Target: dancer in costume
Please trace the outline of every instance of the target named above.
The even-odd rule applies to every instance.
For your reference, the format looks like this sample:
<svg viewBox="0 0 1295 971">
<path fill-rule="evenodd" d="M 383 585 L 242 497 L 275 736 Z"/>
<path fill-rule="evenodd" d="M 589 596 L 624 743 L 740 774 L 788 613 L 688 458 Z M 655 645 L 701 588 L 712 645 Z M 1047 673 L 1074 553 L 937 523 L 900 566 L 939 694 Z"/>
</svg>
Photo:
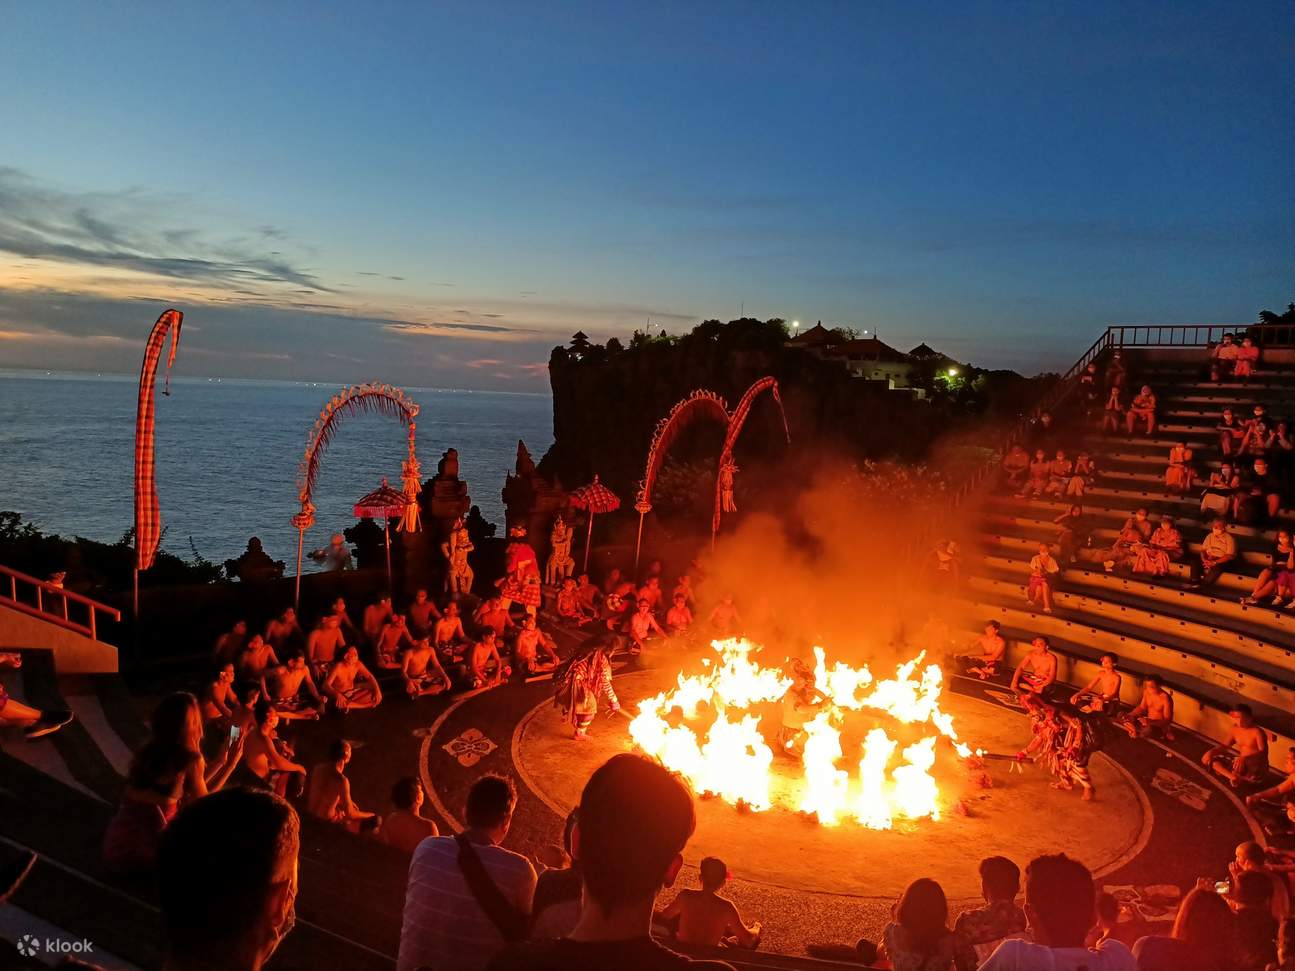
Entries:
<svg viewBox="0 0 1295 971">
<path fill-rule="evenodd" d="M 569 661 L 555 672 L 555 705 L 562 709 L 565 717 L 570 720 L 574 730 L 573 739 L 583 740 L 588 737 L 588 728 L 597 714 L 599 697 L 605 697 L 613 713 L 621 712 L 619 701 L 612 686 L 612 673 L 610 659 L 614 644 L 613 639 L 606 636 L 597 636 L 582 643 Z"/>
</svg>

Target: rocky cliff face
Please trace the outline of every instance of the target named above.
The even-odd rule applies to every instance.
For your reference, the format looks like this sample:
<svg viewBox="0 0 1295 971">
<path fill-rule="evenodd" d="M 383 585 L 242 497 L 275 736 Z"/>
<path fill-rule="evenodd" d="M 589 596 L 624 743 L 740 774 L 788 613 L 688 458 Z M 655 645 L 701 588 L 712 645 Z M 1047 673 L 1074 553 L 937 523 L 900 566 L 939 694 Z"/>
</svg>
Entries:
<svg viewBox="0 0 1295 971">
<path fill-rule="evenodd" d="M 894 455 L 916 459 L 948 424 L 948 410 L 849 376 L 841 363 L 820 359 L 805 351 L 784 348 L 781 332 L 763 332 L 753 326 L 751 334 L 707 336 L 699 331 L 672 344 L 648 341 L 626 350 L 556 348 L 550 362 L 555 442 L 540 464 L 541 474 L 558 477 L 568 488 L 589 480 L 596 471 L 629 506 L 641 477 L 654 426 L 678 400 L 698 388 L 714 390 L 734 406 L 751 383 L 768 374 L 778 379 L 796 454 L 803 459 L 829 448 L 854 458 Z M 738 452 L 738 462 L 765 452 L 780 456 L 786 447 L 773 403 L 767 396 L 754 407 Z"/>
</svg>

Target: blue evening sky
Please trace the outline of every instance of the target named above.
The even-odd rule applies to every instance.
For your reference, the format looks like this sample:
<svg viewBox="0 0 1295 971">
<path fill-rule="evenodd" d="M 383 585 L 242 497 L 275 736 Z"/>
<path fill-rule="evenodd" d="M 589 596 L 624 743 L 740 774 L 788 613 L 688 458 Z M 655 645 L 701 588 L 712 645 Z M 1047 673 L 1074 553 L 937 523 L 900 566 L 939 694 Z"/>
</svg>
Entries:
<svg viewBox="0 0 1295 971">
<path fill-rule="evenodd" d="M 1109 322 L 1241 322 L 1295 299 L 1295 8 L 1288 2 L 897 3 L 3 3 L 0 68 L 0 365 L 135 369 L 141 336 L 166 304 L 187 311 L 183 372 L 527 389 L 544 388 L 547 349 L 579 327 L 599 339 L 647 325 L 682 330 L 707 317 L 775 316 L 867 328 L 904 350 L 923 340 L 973 363 L 1032 371 L 1069 364 Z"/>
</svg>

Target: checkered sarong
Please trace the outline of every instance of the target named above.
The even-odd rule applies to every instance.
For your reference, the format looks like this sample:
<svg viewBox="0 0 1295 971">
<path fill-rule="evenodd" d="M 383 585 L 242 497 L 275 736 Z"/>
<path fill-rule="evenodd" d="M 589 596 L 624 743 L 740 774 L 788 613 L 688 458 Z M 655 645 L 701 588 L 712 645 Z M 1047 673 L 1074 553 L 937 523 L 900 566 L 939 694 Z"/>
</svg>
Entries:
<svg viewBox="0 0 1295 971">
<path fill-rule="evenodd" d="M 168 309 L 156 321 L 149 336 L 140 377 L 136 424 L 134 481 L 136 568 L 142 571 L 151 568 L 161 536 L 161 518 L 155 483 L 155 417 L 154 394 L 155 374 L 167 334 L 171 333 L 171 344 L 163 393 L 169 395 L 169 371 L 176 353 L 183 316 L 178 310 Z"/>
</svg>

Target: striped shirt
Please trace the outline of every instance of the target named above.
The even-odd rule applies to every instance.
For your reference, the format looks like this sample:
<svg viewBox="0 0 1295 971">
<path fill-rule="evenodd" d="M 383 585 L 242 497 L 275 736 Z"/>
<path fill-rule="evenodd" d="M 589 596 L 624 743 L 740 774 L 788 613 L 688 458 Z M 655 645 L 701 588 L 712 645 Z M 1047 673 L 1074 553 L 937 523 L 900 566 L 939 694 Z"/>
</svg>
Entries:
<svg viewBox="0 0 1295 971">
<path fill-rule="evenodd" d="M 502 936 L 474 899 L 458 865 L 458 846 L 452 835 L 424 839 L 414 853 L 409 872 L 398 959 L 397 971 L 414 971 L 425 964 L 439 971 L 482 971 L 493 955 L 505 946 Z M 497 846 L 473 844 L 487 873 L 510 902 L 526 913 L 530 913 L 537 879 L 533 866 L 525 857 Z"/>
</svg>

